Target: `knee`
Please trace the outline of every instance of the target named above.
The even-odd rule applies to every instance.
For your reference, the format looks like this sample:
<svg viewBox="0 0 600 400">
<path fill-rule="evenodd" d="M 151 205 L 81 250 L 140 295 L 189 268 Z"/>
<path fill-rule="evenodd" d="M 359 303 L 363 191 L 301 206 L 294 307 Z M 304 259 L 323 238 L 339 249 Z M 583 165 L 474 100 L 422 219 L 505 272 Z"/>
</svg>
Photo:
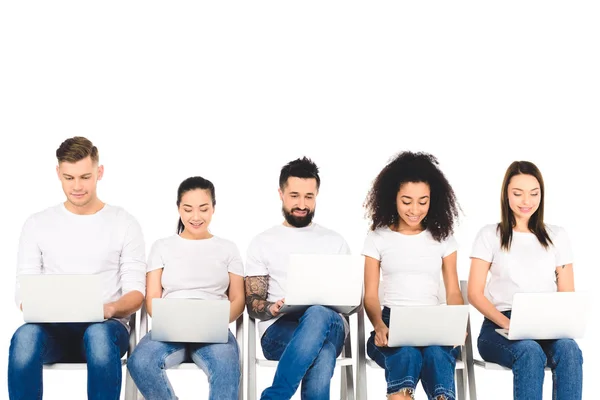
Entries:
<svg viewBox="0 0 600 400">
<path fill-rule="evenodd" d="M 321 325 L 332 324 L 337 323 L 342 324 L 341 318 L 336 312 L 329 308 L 320 305 L 316 305 L 308 308 L 302 317 L 303 320 L 309 320 L 314 323 Z"/>
<path fill-rule="evenodd" d="M 109 363 L 115 354 L 118 356 L 119 351 L 114 351 L 114 348 L 117 347 L 117 341 L 116 334 L 111 330 L 107 324 L 101 323 L 97 323 L 89 326 L 84 333 L 84 344 L 88 362 L 91 361 L 102 364 Z"/>
<path fill-rule="evenodd" d="M 44 330 L 40 325 L 34 324 L 25 324 L 19 327 L 12 337 L 10 347 L 10 359 L 13 364 L 13 367 L 20 368 L 33 361 L 37 356 L 41 356 L 43 350 Z"/>
<path fill-rule="evenodd" d="M 523 340 L 514 346 L 514 356 L 515 360 L 514 362 L 529 368 L 545 368 L 547 359 L 544 352 L 540 345 L 536 341 L 530 340 Z"/>
<path fill-rule="evenodd" d="M 583 358 L 582 353 L 579 347 L 575 341 L 571 339 L 561 339 L 556 341 L 551 356 L 556 362 L 567 363 L 571 364 L 575 366 L 583 364 Z"/>
<path fill-rule="evenodd" d="M 237 343 L 230 338 L 229 342 L 224 344 L 213 344 L 206 347 L 201 353 L 193 352 L 192 357 L 198 365 L 204 365 L 207 373 L 211 381 L 220 380 L 225 380 L 231 382 L 235 382 L 239 381 L 241 374 L 241 369 L 239 353 L 239 349 Z"/>
</svg>

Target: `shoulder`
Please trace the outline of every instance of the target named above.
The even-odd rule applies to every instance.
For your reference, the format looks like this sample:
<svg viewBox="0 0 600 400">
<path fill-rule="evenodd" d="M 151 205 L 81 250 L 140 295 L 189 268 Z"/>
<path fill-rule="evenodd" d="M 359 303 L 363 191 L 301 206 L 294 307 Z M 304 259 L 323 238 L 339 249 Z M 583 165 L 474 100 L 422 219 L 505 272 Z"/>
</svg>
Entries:
<svg viewBox="0 0 600 400">
<path fill-rule="evenodd" d="M 236 243 L 231 240 L 218 236 L 214 235 L 216 236 L 213 236 L 213 240 L 215 245 L 229 252 L 238 252 L 238 247 Z"/>
<path fill-rule="evenodd" d="M 478 232 L 477 237 L 483 237 L 487 239 L 498 237 L 499 237 L 500 234 L 497 222 L 492 224 L 487 224 L 480 228 Z"/>
<path fill-rule="evenodd" d="M 323 226 L 319 224 L 314 223 L 313 226 L 313 232 L 317 235 L 321 237 L 325 237 L 329 239 L 336 240 L 345 241 L 344 237 L 339 233 L 338 232 L 331 229 Z"/>
</svg>

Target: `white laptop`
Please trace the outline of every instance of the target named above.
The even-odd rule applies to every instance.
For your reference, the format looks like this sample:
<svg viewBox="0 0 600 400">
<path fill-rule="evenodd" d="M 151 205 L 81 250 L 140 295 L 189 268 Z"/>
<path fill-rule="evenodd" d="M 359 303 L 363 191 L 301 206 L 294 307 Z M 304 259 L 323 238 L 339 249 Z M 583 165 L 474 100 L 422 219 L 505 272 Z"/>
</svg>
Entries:
<svg viewBox="0 0 600 400">
<path fill-rule="evenodd" d="M 390 308 L 390 320 L 388 338 L 388 347 L 414 346 L 456 346 L 465 344 L 469 311 L 469 305 L 436 305 L 434 306 L 399 306 Z"/>
<path fill-rule="evenodd" d="M 590 297 L 587 293 L 575 292 L 552 292 L 548 293 L 518 293 L 513 296 L 513 301 L 510 322 L 510 329 L 495 329 L 498 333 L 510 340 L 532 339 L 536 340 L 569 338 L 574 339 L 583 337 L 584 335 L 589 315 L 590 303 Z"/>
<path fill-rule="evenodd" d="M 174 299 L 170 298 L 153 298 L 152 303 L 152 329 L 151 336 L 153 340 L 168 342 L 199 343 L 224 343 L 228 341 L 230 306 L 229 300 Z"/>
<path fill-rule="evenodd" d="M 24 321 L 28 323 L 61 323 L 65 322 L 78 323 L 104 322 L 104 308 L 102 296 L 102 284 L 100 275 L 73 275 L 51 274 L 38 274 L 36 275 L 19 275 L 19 282 Z"/>
<path fill-rule="evenodd" d="M 329 307 L 340 313 L 349 313 L 361 304 L 364 270 L 364 257 L 360 255 L 352 255 L 332 254 L 328 255 L 306 254 L 291 254 L 290 258 L 286 281 L 285 303 L 280 312 L 287 313 L 301 311 L 313 305 L 321 305 Z"/>
</svg>

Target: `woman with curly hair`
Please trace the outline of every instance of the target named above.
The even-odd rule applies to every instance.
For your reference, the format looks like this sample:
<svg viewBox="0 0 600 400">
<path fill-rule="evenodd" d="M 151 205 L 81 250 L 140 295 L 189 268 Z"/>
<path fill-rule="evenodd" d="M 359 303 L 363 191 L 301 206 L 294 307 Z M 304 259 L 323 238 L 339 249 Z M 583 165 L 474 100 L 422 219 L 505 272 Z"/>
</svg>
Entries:
<svg viewBox="0 0 600 400">
<path fill-rule="evenodd" d="M 378 174 L 367 197 L 365 205 L 371 224 L 362 253 L 365 257 L 365 288 L 364 305 L 368 316 L 374 328 L 367 343 L 367 351 L 370 357 L 385 370 L 388 398 L 395 400 L 413 398 L 416 386 L 420 378 L 429 399 L 455 399 L 455 387 L 454 376 L 456 360 L 459 350 L 450 346 L 402 347 L 387 347 L 390 306 L 439 305 L 440 272 L 443 277 L 447 305 L 459 305 L 463 304 L 457 276 L 457 243 L 453 236 L 453 227 L 459 213 L 459 206 L 453 189 L 439 168 L 437 159 L 432 154 L 405 151 L 399 154 Z M 382 276 L 383 296 L 381 303 L 379 296 L 380 272 Z"/>
</svg>

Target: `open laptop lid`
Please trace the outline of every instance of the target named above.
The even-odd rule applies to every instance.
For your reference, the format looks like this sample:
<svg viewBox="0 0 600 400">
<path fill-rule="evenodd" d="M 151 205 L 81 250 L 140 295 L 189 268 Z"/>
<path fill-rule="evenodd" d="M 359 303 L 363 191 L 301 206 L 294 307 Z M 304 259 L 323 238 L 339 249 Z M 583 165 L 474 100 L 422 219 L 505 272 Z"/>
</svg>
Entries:
<svg viewBox="0 0 600 400">
<path fill-rule="evenodd" d="M 23 309 L 24 322 L 41 323 L 82 322 L 90 323 L 104 321 L 104 313 L 102 295 L 102 284 L 100 275 L 44 274 L 24 275 L 18 276 Z"/>
<path fill-rule="evenodd" d="M 551 292 L 547 293 L 516 293 L 513 298 L 510 327 L 507 337 L 512 340 L 533 339 L 538 340 L 567 338 L 576 339 L 584 336 L 589 316 L 591 295 L 584 292 Z"/>
<path fill-rule="evenodd" d="M 388 347 L 412 346 L 429 346 L 433 345 L 444 346 L 452 346 L 463 345 L 466 337 L 469 305 L 440 305 L 436 306 L 402 306 L 390 308 L 390 321 L 388 339 Z"/>
<path fill-rule="evenodd" d="M 286 287 L 285 304 L 280 312 L 291 312 L 305 308 L 311 305 L 319 305 L 328 306 L 339 312 L 348 313 L 361 304 L 364 270 L 364 257 L 360 255 L 332 254 L 325 255 L 311 254 L 291 254 L 286 281 Z"/>
<path fill-rule="evenodd" d="M 152 303 L 152 330 L 151 334 L 153 340 L 169 342 L 200 343 L 224 343 L 228 342 L 230 306 L 229 300 L 174 299 L 170 298 L 153 298 Z"/>
</svg>

